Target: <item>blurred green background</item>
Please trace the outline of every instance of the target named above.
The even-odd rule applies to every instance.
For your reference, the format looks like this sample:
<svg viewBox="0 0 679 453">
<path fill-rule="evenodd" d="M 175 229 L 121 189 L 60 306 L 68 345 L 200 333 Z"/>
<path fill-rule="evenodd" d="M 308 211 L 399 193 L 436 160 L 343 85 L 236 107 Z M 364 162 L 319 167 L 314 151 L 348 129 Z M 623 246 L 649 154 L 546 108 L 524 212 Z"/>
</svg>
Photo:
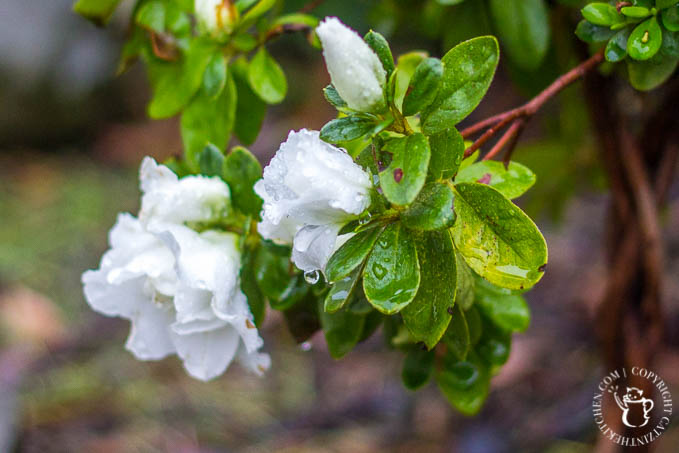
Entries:
<svg viewBox="0 0 679 453">
<path fill-rule="evenodd" d="M 488 403 L 479 416 L 469 419 L 456 414 L 431 386 L 415 394 L 400 384 L 401 357 L 386 350 L 379 333 L 338 362 L 330 360 L 321 334 L 300 347 L 294 343 L 279 315 L 270 312 L 261 333 L 274 364 L 265 378 L 254 378 L 233 365 L 225 375 L 210 383 L 195 382 L 184 373 L 176 357 L 157 362 L 137 362 L 123 347 L 129 323 L 99 316 L 87 308 L 81 292 L 80 275 L 85 269 L 97 267 L 117 212 L 138 210 L 137 166 L 145 154 L 160 159 L 182 152 L 177 119 L 151 121 L 144 115 L 149 92 L 140 64 L 121 77 L 114 77 L 118 51 L 124 39 L 130 4 L 125 2 L 107 29 L 97 29 L 71 12 L 71 0 L 3 0 L 0 13 L 0 451 L 41 452 L 218 452 L 288 451 L 293 452 L 413 452 L 454 451 L 474 453 L 591 451 L 598 433 L 591 414 L 591 400 L 603 370 L 591 318 L 603 282 L 602 232 L 607 199 L 586 125 L 587 118 L 578 87 L 571 88 L 532 123 L 514 157 L 534 169 L 540 179 L 533 196 L 521 201 L 544 231 L 550 248 L 550 265 L 544 280 L 527 296 L 534 314 L 529 332 L 515 337 L 511 359 L 494 382 Z M 270 110 L 259 138 L 251 148 L 265 164 L 290 129 L 319 128 L 334 114 L 320 93 L 329 80 L 318 51 L 311 49 L 301 36 L 289 35 L 270 47 L 281 60 L 291 88 L 285 103 Z M 370 25 L 393 37 L 395 53 L 421 47 L 439 56 L 457 37 L 442 25 L 432 2 L 354 1 L 326 1 L 314 14 L 336 15 L 363 33 Z M 476 117 L 515 106 L 575 59 L 574 52 L 556 36 L 545 70 L 529 78 L 504 66 Z M 668 275 L 679 271 L 679 245 L 677 187 L 664 217 Z M 679 389 L 679 356 L 674 349 L 663 352 L 658 371 L 673 389 Z M 677 281 L 668 281 L 668 320 L 679 327 L 679 290 Z M 656 442 L 658 452 L 677 452 L 679 423 Z M 394 16 L 389 9 L 398 8 L 416 13 Z M 679 343 L 678 328 L 670 332 L 671 344 Z M 304 1 L 291 1 L 288 8 L 297 9 Z M 520 82 L 518 92 L 509 80 Z"/>
</svg>

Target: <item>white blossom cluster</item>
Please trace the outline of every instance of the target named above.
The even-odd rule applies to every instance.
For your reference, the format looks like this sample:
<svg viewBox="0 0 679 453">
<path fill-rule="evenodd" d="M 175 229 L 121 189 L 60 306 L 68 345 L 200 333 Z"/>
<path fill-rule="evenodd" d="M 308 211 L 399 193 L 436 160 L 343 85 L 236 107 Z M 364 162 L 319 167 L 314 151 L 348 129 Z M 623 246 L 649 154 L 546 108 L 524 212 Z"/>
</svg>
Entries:
<svg viewBox="0 0 679 453">
<path fill-rule="evenodd" d="M 168 168 L 147 157 L 142 163 L 140 173 L 142 200 L 139 215 L 120 214 L 109 235 L 110 248 L 102 257 L 99 269 L 85 272 L 82 277 L 86 299 L 93 309 L 106 315 L 129 319 L 132 325 L 126 346 L 139 360 L 157 360 L 172 354 L 178 354 L 190 376 L 208 381 L 222 374 L 234 358 L 253 373 L 260 374 L 270 367 L 269 355 L 259 352 L 263 342 L 256 328 L 246 297 L 240 288 L 239 275 L 241 260 L 238 235 L 209 227 L 230 215 L 230 189 L 219 177 L 189 176 L 180 179 Z M 362 214 L 370 206 L 371 177 L 343 150 L 322 141 L 318 132 L 303 129 L 289 134 L 254 187 L 255 192 L 264 200 L 258 231 L 263 238 L 292 246 L 292 261 L 304 272 L 323 271 L 330 257 L 351 235 L 338 235 L 342 227 Z M 335 87 L 351 108 L 368 111 L 383 101 L 384 70 L 376 55 L 358 35 L 332 17 L 316 29 L 324 47 L 324 56 Z M 207 22 L 217 2 L 195 2 Z"/>
</svg>

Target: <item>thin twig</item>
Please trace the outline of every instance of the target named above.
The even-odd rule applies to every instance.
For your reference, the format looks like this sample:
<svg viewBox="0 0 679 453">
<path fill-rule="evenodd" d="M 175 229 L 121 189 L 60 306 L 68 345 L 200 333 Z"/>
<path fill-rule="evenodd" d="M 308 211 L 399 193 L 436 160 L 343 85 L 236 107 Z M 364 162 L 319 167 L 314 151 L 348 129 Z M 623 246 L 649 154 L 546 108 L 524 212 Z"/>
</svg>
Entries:
<svg viewBox="0 0 679 453">
<path fill-rule="evenodd" d="M 517 138 L 524 125 L 545 103 L 571 84 L 581 78 L 591 70 L 595 68 L 604 60 L 603 49 L 558 78 L 544 90 L 524 105 L 499 114 L 481 121 L 463 130 L 461 134 L 465 139 L 489 127 L 470 147 L 466 149 L 464 154 L 466 158 L 514 120 L 522 119 L 520 126 L 516 126 L 512 132 Z M 515 138 L 513 134 L 506 139 Z"/>
<path fill-rule="evenodd" d="M 299 11 L 299 13 L 303 13 L 305 14 L 310 12 L 319 6 L 325 1 L 323 0 L 312 0 L 302 7 Z"/>
<path fill-rule="evenodd" d="M 511 152 L 514 147 L 523 129 L 526 119 L 520 118 L 515 120 L 509 128 L 498 141 L 490 151 L 484 156 L 483 160 L 487 160 L 491 159 L 501 151 L 506 145 Z"/>
</svg>

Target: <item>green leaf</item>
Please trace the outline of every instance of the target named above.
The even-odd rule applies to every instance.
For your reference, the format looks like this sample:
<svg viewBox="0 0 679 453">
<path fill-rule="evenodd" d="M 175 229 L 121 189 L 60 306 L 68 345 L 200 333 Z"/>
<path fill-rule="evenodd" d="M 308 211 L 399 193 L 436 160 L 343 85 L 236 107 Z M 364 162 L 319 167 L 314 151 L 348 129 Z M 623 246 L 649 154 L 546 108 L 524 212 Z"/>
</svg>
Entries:
<svg viewBox="0 0 679 453">
<path fill-rule="evenodd" d="M 251 87 L 256 94 L 265 102 L 269 104 L 275 104 L 279 103 L 284 99 L 287 92 L 287 83 L 285 75 L 279 64 L 275 61 L 264 47 L 261 47 L 250 62 L 248 69 L 248 80 Z"/>
<path fill-rule="evenodd" d="M 418 65 L 411 79 L 405 96 L 403 102 L 403 114 L 406 116 L 411 116 L 421 111 L 432 103 L 438 94 L 441 80 L 443 73 L 443 66 L 441 60 L 434 58 L 427 58 Z"/>
<path fill-rule="evenodd" d="M 457 279 L 457 286 L 455 299 L 456 301 L 456 305 L 460 306 L 463 310 L 468 310 L 473 304 L 475 300 L 475 281 L 473 272 L 466 263 L 464 259 L 459 252 L 455 252 Z"/>
<path fill-rule="evenodd" d="M 257 4 L 247 11 L 242 17 L 241 21 L 239 25 L 239 29 L 246 30 L 255 23 L 258 19 L 272 8 L 275 4 L 277 0 L 260 0 Z"/>
<path fill-rule="evenodd" d="M 672 59 L 679 57 L 679 33 L 665 30 L 663 32 L 663 42 L 660 51 L 663 57 L 668 57 Z"/>
<path fill-rule="evenodd" d="M 260 328 L 266 313 L 266 303 L 265 298 L 257 283 L 255 276 L 255 259 L 259 248 L 259 244 L 253 249 L 245 248 L 242 257 L 242 262 L 240 272 L 240 285 L 241 289 L 247 298 L 249 306 L 254 318 L 255 325 Z"/>
<path fill-rule="evenodd" d="M 655 2 L 656 8 L 661 9 L 663 9 L 668 8 L 677 4 L 677 0 L 656 0 Z"/>
<path fill-rule="evenodd" d="M 214 53 L 214 43 L 201 39 L 194 39 L 179 64 L 175 63 L 158 63 L 151 77 L 153 82 L 154 94 L 152 99 L 148 106 L 148 115 L 154 119 L 167 118 L 179 113 L 199 89 L 203 81 L 204 72 Z"/>
<path fill-rule="evenodd" d="M 86 18 L 94 23 L 98 26 L 102 26 L 106 24 L 116 8 L 120 0 L 78 0 L 73 7 L 74 12 Z"/>
<path fill-rule="evenodd" d="M 459 44 L 452 49 L 443 57 L 442 61 L 444 68 L 441 85 L 436 99 L 422 114 L 424 134 L 432 135 L 457 124 L 471 113 L 478 105 L 488 89 L 493 78 L 499 59 L 499 50 L 497 40 L 491 36 L 486 36 L 472 39 Z"/>
<path fill-rule="evenodd" d="M 394 97 L 394 102 L 397 108 L 401 109 L 404 97 L 407 91 L 410 79 L 411 79 L 417 67 L 427 56 L 426 52 L 416 51 L 400 55 L 397 60 L 397 70 L 395 74 L 394 86 L 395 90 Z"/>
<path fill-rule="evenodd" d="M 436 134 L 430 136 L 429 140 L 431 151 L 431 155 L 428 170 L 428 180 L 444 180 L 453 178 L 457 172 L 463 160 L 465 146 L 464 141 L 460 133 L 453 126 Z"/>
<path fill-rule="evenodd" d="M 623 20 L 615 6 L 607 3 L 599 2 L 590 3 L 581 10 L 583 17 L 591 23 L 596 25 L 605 26 L 609 26 L 621 22 Z"/>
<path fill-rule="evenodd" d="M 422 189 L 415 200 L 401 215 L 401 220 L 406 227 L 417 230 L 437 230 L 450 228 L 453 224 L 455 219 L 455 213 L 453 203 L 454 195 L 452 190 L 447 184 L 434 182 L 426 184 Z"/>
<path fill-rule="evenodd" d="M 205 93 L 209 98 L 213 99 L 220 95 L 227 82 L 227 64 L 226 60 L 221 52 L 216 52 L 208 64 L 205 71 L 203 81 L 203 86 Z"/>
<path fill-rule="evenodd" d="M 677 58 L 665 58 L 654 58 L 644 61 L 636 61 L 629 59 L 627 61 L 628 74 L 631 85 L 636 89 L 642 91 L 646 91 L 654 89 L 666 81 L 674 72 L 679 61 Z"/>
<path fill-rule="evenodd" d="M 140 7 L 135 15 L 135 20 L 137 24 L 146 29 L 162 33 L 165 29 L 165 22 L 166 4 L 159 0 L 154 0 L 145 3 Z"/>
<path fill-rule="evenodd" d="M 370 134 L 375 130 L 376 126 L 375 120 L 356 116 L 348 116 L 332 120 L 323 126 L 320 132 L 321 139 L 329 143 L 341 143 L 357 139 L 366 135 Z"/>
<path fill-rule="evenodd" d="M 209 177 L 216 176 L 221 176 L 223 163 L 224 163 L 224 156 L 221 150 L 211 143 L 208 143 L 199 155 L 198 159 L 199 167 L 201 174 Z"/>
<path fill-rule="evenodd" d="M 617 32 L 608 42 L 605 49 L 605 57 L 608 62 L 617 62 L 623 60 L 627 55 L 627 44 L 630 33 L 629 27 Z"/>
<path fill-rule="evenodd" d="M 326 277 L 329 282 L 337 282 L 346 277 L 363 262 L 373 248 L 378 236 L 382 232 L 382 227 L 375 227 L 358 232 L 339 248 L 330 258 L 326 266 L 325 273 Z"/>
<path fill-rule="evenodd" d="M 237 98 L 236 117 L 234 127 L 234 132 L 238 138 L 243 144 L 248 145 L 253 144 L 258 135 L 266 113 L 267 107 L 265 103 L 257 96 L 251 88 L 248 81 L 248 64 L 244 57 L 235 61 L 229 68 L 234 80 L 238 94 Z"/>
<path fill-rule="evenodd" d="M 514 332 L 524 332 L 528 327 L 530 323 L 530 310 L 523 296 L 513 293 L 509 290 L 498 287 L 489 283 L 482 279 L 478 279 L 475 288 L 475 295 L 478 308 L 499 327 L 507 331 Z"/>
<path fill-rule="evenodd" d="M 419 132 L 406 137 L 392 139 L 385 143 L 383 150 L 393 155 L 392 160 L 388 168 L 379 173 L 380 185 L 387 200 L 397 205 L 407 205 L 414 201 L 426 181 L 427 171 L 431 153 L 427 138 Z"/>
<path fill-rule="evenodd" d="M 495 189 L 483 184 L 471 183 L 460 183 L 455 186 L 455 206 L 458 217 L 453 228 L 453 236 L 456 246 L 472 269 L 492 283 L 502 287 L 513 289 L 526 289 L 531 287 L 541 279 L 547 260 L 547 247 L 544 239 L 532 220 L 515 205 Z"/>
<path fill-rule="evenodd" d="M 319 22 L 319 19 L 311 15 L 302 13 L 290 13 L 277 17 L 272 23 L 272 28 L 279 25 L 304 25 L 311 28 L 316 28 Z"/>
<path fill-rule="evenodd" d="M 475 306 L 471 306 L 469 309 L 465 310 L 465 315 L 470 335 L 470 341 L 472 346 L 476 345 L 479 341 L 483 331 L 481 316 L 478 310 Z"/>
<path fill-rule="evenodd" d="M 655 17 L 653 17 L 636 26 L 630 35 L 627 44 L 627 50 L 630 57 L 636 60 L 648 60 L 656 54 L 662 45 L 662 31 Z"/>
<path fill-rule="evenodd" d="M 427 351 L 417 346 L 413 346 L 409 350 L 405 358 L 402 371 L 402 381 L 405 387 L 411 390 L 416 390 L 424 386 L 429 380 L 434 369 L 434 363 L 435 355 L 433 351 Z"/>
<path fill-rule="evenodd" d="M 637 6 L 631 6 L 629 7 L 625 7 L 621 8 L 621 13 L 626 16 L 632 18 L 638 19 L 645 18 L 651 15 L 649 8 Z"/>
<path fill-rule="evenodd" d="M 321 328 L 320 323 L 318 305 L 318 299 L 314 292 L 309 290 L 308 285 L 303 284 L 305 280 L 301 279 L 302 284 L 295 289 L 298 291 L 285 305 L 278 308 L 272 304 L 272 308 L 282 310 L 289 330 L 296 342 L 301 343 L 307 340 Z"/>
<path fill-rule="evenodd" d="M 186 157 L 190 165 L 197 163 L 197 156 L 209 142 L 221 150 L 226 148 L 232 130 L 236 107 L 236 89 L 232 79 L 228 78 L 226 87 L 216 99 L 212 99 L 201 91 L 186 108 L 182 114 L 180 128 Z"/>
<path fill-rule="evenodd" d="M 450 352 L 459 360 L 464 360 L 466 359 L 471 347 L 471 340 L 465 314 L 459 304 L 456 304 L 453 308 L 453 314 L 449 325 L 445 333 L 442 338 L 443 343 L 447 346 L 449 352 Z"/>
<path fill-rule="evenodd" d="M 369 302 L 379 311 L 385 314 L 393 314 L 398 312 L 408 305 L 416 295 L 420 281 L 420 272 L 415 244 L 409 232 L 397 222 L 388 226 L 381 234 L 366 263 L 363 282 L 364 292 Z"/>
<path fill-rule="evenodd" d="M 387 41 L 380 33 L 371 30 L 365 35 L 364 40 L 377 55 L 381 62 L 386 72 L 387 79 L 389 79 L 395 68 L 395 66 L 391 50 Z"/>
<path fill-rule="evenodd" d="M 347 103 L 341 97 L 337 91 L 332 85 L 328 85 L 323 89 L 323 93 L 326 100 L 338 110 L 342 111 L 347 109 Z"/>
<path fill-rule="evenodd" d="M 488 368 L 476 354 L 471 353 L 466 361 L 459 361 L 451 351 L 444 357 L 442 367 L 436 377 L 439 388 L 451 405 L 463 414 L 469 416 L 474 415 L 480 411 L 488 395 L 490 384 L 490 374 Z"/>
<path fill-rule="evenodd" d="M 360 279 L 360 273 L 361 269 L 359 266 L 347 276 L 337 280 L 330 289 L 324 301 L 324 310 L 329 313 L 334 313 L 343 308 L 352 300 L 353 294 L 357 286 L 357 283 Z M 369 304 L 367 308 L 372 309 Z"/>
<path fill-rule="evenodd" d="M 550 28 L 548 10 L 544 0 L 490 0 L 490 11 L 501 42 L 511 60 L 521 69 L 531 71 L 537 69 L 541 64 L 548 50 L 550 38 Z"/>
<path fill-rule="evenodd" d="M 668 30 L 673 31 L 679 31 L 679 5 L 677 5 L 664 10 L 663 10 L 661 14 L 661 19 L 663 24 Z"/>
<path fill-rule="evenodd" d="M 320 320 L 330 355 L 335 359 L 339 359 L 350 352 L 359 341 L 363 332 L 365 321 L 365 315 L 357 315 L 348 310 L 344 310 L 334 313 L 329 313 L 320 308 L 319 313 Z"/>
<path fill-rule="evenodd" d="M 480 155 L 480 150 L 476 150 L 476 151 L 466 158 L 464 158 L 460 164 L 458 171 L 458 173 L 463 170 L 477 161 Z M 471 145 L 471 142 L 465 142 L 464 144 L 465 148 Z"/>
<path fill-rule="evenodd" d="M 484 326 L 483 334 L 475 350 L 482 359 L 494 369 L 505 364 L 509 357 L 511 346 L 511 334 L 498 328 L 491 323 L 485 321 Z"/>
<path fill-rule="evenodd" d="M 281 301 L 290 295 L 294 288 L 296 283 L 296 278 L 290 273 L 289 252 L 289 248 L 274 245 L 269 243 L 263 243 L 258 252 L 255 261 L 255 278 L 260 288 L 265 296 L 270 299 L 270 302 Z M 284 307 L 278 306 L 277 309 L 283 309 Z"/>
<path fill-rule="evenodd" d="M 616 32 L 607 27 L 599 26 L 592 24 L 586 20 L 582 20 L 577 25 L 575 33 L 578 38 L 583 41 L 589 43 L 594 43 L 606 41 L 612 37 Z"/>
<path fill-rule="evenodd" d="M 432 349 L 438 342 L 446 330 L 451 319 L 451 311 L 455 301 L 456 287 L 456 269 L 452 239 L 448 230 L 444 231 L 428 232 L 417 236 L 417 252 L 419 261 L 421 278 L 419 288 L 415 297 L 401 312 L 405 324 L 415 340 L 424 342 L 428 349 Z"/>
<path fill-rule="evenodd" d="M 263 201 L 256 194 L 253 189 L 254 185 L 262 176 L 262 168 L 256 157 L 245 148 L 238 146 L 232 149 L 230 153 L 226 156 L 221 172 L 223 178 L 229 186 L 232 194 L 232 202 L 241 212 L 259 219 L 259 215 Z"/>
<path fill-rule="evenodd" d="M 480 182 L 492 186 L 509 199 L 513 199 L 518 197 L 525 193 L 529 188 L 533 186 L 536 180 L 535 174 L 529 169 L 520 163 L 511 161 L 507 169 L 502 162 L 488 160 L 475 163 L 459 171 L 455 179 L 455 183 L 466 182 Z"/>
</svg>

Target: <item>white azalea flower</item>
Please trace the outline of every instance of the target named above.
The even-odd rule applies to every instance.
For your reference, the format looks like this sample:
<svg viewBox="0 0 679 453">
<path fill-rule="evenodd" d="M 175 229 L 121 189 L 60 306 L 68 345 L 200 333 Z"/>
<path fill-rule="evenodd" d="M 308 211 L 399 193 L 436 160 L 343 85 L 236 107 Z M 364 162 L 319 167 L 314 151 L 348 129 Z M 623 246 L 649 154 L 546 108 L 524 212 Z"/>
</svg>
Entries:
<svg viewBox="0 0 679 453">
<path fill-rule="evenodd" d="M 233 25 L 238 17 L 238 13 L 232 1 L 230 0 L 195 0 L 194 5 L 195 14 L 200 27 L 212 35 L 218 35 L 222 33 L 230 33 L 233 29 Z"/>
<path fill-rule="evenodd" d="M 158 164 L 151 157 L 144 157 L 140 171 L 141 189 L 143 193 L 139 219 L 147 229 L 155 229 L 154 225 L 173 224 L 183 224 L 187 222 L 210 222 L 227 216 L 230 204 L 230 193 L 229 188 L 224 181 L 217 177 L 195 176 L 188 176 L 180 179 L 168 167 Z"/>
<path fill-rule="evenodd" d="M 322 44 L 324 59 L 334 87 L 350 108 L 360 111 L 368 112 L 378 110 L 384 106 L 383 88 L 386 81 L 386 72 L 377 55 L 356 32 L 346 26 L 336 18 L 332 17 L 325 19 L 315 30 Z"/>
<path fill-rule="evenodd" d="M 303 129 L 298 132 L 291 131 L 286 142 L 282 144 L 274 157 L 264 171 L 263 178 L 255 184 L 255 191 L 264 201 L 258 231 L 265 238 L 284 244 L 293 244 L 292 259 L 299 268 L 305 271 L 323 270 L 333 252 L 347 239 L 348 235 L 337 238 L 341 227 L 365 211 L 369 207 L 371 183 L 369 175 L 343 150 L 320 140 L 319 132 Z"/>
<path fill-rule="evenodd" d="M 223 373 L 234 358 L 251 371 L 260 374 L 270 366 L 269 356 L 258 352 L 262 344 L 245 297 L 239 287 L 240 253 L 238 249 L 238 236 L 232 233 L 213 231 L 197 232 L 184 225 L 180 221 L 206 221 L 214 218 L 213 206 L 228 205 L 228 187 L 219 179 L 192 177 L 179 179 L 167 168 L 148 159 L 143 162 L 141 174 L 142 189 L 145 193 L 142 205 L 143 221 L 128 214 L 120 214 L 109 236 L 110 249 L 103 255 L 99 270 L 85 272 L 82 278 L 86 300 L 97 311 L 109 316 L 118 316 L 131 320 L 132 326 L 126 346 L 140 360 L 157 360 L 175 352 L 181 359 L 190 375 L 202 380 L 209 380 Z M 175 202 L 179 212 L 173 212 L 171 202 Z"/>
</svg>

